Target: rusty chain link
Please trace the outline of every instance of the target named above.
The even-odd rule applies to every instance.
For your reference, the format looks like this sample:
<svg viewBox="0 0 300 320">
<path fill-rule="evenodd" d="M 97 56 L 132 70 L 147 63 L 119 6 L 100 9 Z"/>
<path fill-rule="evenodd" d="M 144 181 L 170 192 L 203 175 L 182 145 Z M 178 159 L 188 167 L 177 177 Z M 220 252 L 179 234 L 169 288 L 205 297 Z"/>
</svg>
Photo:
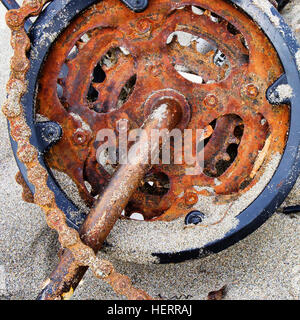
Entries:
<svg viewBox="0 0 300 320">
<path fill-rule="evenodd" d="M 134 287 L 129 278 L 116 272 L 112 264 L 108 261 L 97 258 L 93 250 L 82 242 L 78 232 L 74 229 L 67 226 L 65 215 L 56 205 L 54 194 L 47 186 L 48 173 L 38 161 L 38 152 L 30 142 L 31 131 L 25 120 L 23 106 L 21 100 L 27 89 L 26 75 L 30 66 L 30 62 L 26 55 L 30 48 L 30 41 L 24 29 L 25 22 L 29 17 L 39 15 L 45 4 L 53 0 L 24 0 L 22 6 L 18 9 L 8 11 L 6 15 L 6 22 L 12 33 L 11 44 L 14 50 L 14 54 L 11 60 L 11 74 L 7 86 L 8 97 L 3 106 L 2 110 L 9 122 L 11 129 L 11 135 L 18 145 L 18 156 L 20 160 L 27 168 L 29 182 L 35 187 L 34 202 L 42 208 L 45 214 L 48 226 L 58 232 L 61 246 L 70 250 L 78 266 L 87 266 L 91 268 L 96 277 L 109 283 L 115 292 L 125 296 L 131 300 L 143 300 L 152 299 L 147 293 Z M 54 299 L 64 299 L 64 295 L 52 297 Z"/>
</svg>

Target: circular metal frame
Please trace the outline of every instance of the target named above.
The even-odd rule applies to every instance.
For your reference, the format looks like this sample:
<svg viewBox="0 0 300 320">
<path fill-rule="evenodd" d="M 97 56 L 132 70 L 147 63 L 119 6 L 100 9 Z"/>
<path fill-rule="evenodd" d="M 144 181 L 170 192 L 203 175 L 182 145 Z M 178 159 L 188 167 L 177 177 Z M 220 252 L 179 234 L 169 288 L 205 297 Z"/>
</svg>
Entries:
<svg viewBox="0 0 300 320">
<path fill-rule="evenodd" d="M 275 48 L 281 60 L 287 81 L 293 89 L 294 93 L 299 92 L 290 99 L 291 109 L 290 129 L 287 144 L 279 166 L 268 185 L 260 195 L 242 212 L 236 217 L 239 221 L 237 227 L 228 232 L 223 238 L 207 244 L 204 248 L 195 249 L 173 253 L 151 253 L 162 263 L 179 262 L 190 259 L 199 258 L 223 250 L 249 235 L 266 221 L 282 203 L 292 188 L 300 172 L 300 150 L 299 146 L 300 138 L 300 115 L 296 108 L 300 103 L 300 78 L 295 56 L 300 48 L 286 23 L 276 9 L 272 8 L 272 14 L 281 21 L 279 26 L 275 26 L 268 15 L 262 11 L 250 0 L 231 0 L 231 2 L 248 14 L 250 18 L 257 22 Z M 28 89 L 22 100 L 26 114 L 26 121 L 32 131 L 31 142 L 39 151 L 39 162 L 49 171 L 43 159 L 43 153 L 48 146 L 40 142 L 41 131 L 46 130 L 39 124 L 35 123 L 34 112 L 36 85 L 43 62 L 52 44 L 53 39 L 56 39 L 74 17 L 97 1 L 93 0 L 78 1 L 74 0 L 67 1 L 55 0 L 43 11 L 33 25 L 29 33 L 32 46 L 30 53 L 31 66 L 27 75 Z M 67 197 L 56 182 L 53 176 L 49 174 L 47 185 L 54 192 L 57 205 L 65 213 L 69 226 L 78 229 L 85 217 L 85 213 L 80 211 Z M 29 188 L 34 194 L 34 187 L 28 182 L 26 168 L 17 158 L 17 144 L 11 139 L 13 149 L 18 166 Z M 48 38 L 43 37 L 44 32 L 48 34 Z"/>
</svg>

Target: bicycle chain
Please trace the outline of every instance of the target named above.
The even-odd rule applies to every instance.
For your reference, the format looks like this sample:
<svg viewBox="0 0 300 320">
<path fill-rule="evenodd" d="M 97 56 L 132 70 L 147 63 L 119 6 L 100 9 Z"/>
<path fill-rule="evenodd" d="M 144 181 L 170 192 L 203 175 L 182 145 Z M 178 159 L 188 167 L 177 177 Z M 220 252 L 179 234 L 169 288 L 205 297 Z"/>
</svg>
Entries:
<svg viewBox="0 0 300 320">
<path fill-rule="evenodd" d="M 45 213 L 48 226 L 58 232 L 60 242 L 62 247 L 69 249 L 72 253 L 78 267 L 85 266 L 90 267 L 96 277 L 109 283 L 115 292 L 125 296 L 131 300 L 148 300 L 153 299 L 147 293 L 134 287 L 131 281 L 127 276 L 117 273 L 112 264 L 108 261 L 99 259 L 91 248 L 85 245 L 81 240 L 78 232 L 74 229 L 67 226 L 65 215 L 56 205 L 54 194 L 47 186 L 48 173 L 38 161 L 38 151 L 30 142 L 31 131 L 25 120 L 21 100 L 27 89 L 26 75 L 30 66 L 30 62 L 26 55 L 30 48 L 30 40 L 24 28 L 25 21 L 30 17 L 39 15 L 45 4 L 54 0 L 24 0 L 20 8 L 8 11 L 6 15 L 6 22 L 12 33 L 11 40 L 11 45 L 14 50 L 14 54 L 11 60 L 11 74 L 7 86 L 7 91 L 8 95 L 2 109 L 9 122 L 11 129 L 11 135 L 18 145 L 18 149 L 17 153 L 20 160 L 27 168 L 29 182 L 35 187 L 34 203 L 40 206 Z M 64 299 L 64 295 L 52 298 L 56 299 Z"/>
</svg>

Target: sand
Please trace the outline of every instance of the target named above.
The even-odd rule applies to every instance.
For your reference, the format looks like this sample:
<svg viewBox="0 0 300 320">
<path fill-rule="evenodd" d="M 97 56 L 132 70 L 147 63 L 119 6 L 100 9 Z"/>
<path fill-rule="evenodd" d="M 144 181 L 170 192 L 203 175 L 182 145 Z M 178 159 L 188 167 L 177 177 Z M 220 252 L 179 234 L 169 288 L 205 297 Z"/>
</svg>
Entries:
<svg viewBox="0 0 300 320">
<path fill-rule="evenodd" d="M 168 299 L 205 299 L 209 292 L 227 285 L 225 299 L 300 299 L 300 262 L 299 215 L 287 216 L 277 213 L 260 228 L 251 235 L 230 248 L 218 254 L 199 260 L 179 264 L 161 265 L 145 265 L 120 261 L 104 253 L 99 254 L 110 259 L 114 264 L 117 270 L 131 277 L 135 285 L 147 291 L 153 296 Z M 0 299 L 35 299 L 43 282 L 51 272 L 58 260 L 57 255 L 59 248 L 56 234 L 47 227 L 42 211 L 35 205 L 24 203 L 21 198 L 21 188 L 14 180 L 17 169 L 9 144 L 7 131 L 6 120 L 1 112 L 0 117 L 0 197 L 1 201 L 0 208 Z M 119 299 L 106 284 L 97 280 L 89 270 L 83 281 L 74 294 L 73 299 Z M 9 73 L 8 62 L 12 52 L 9 43 L 9 32 L 4 23 L 5 10 L 0 6 L 0 43 L 1 47 L 0 56 L 0 105 L 5 99 L 5 86 Z M 285 18 L 295 31 L 300 42 L 300 15 L 300 6 L 297 0 L 293 0 L 284 11 Z M 295 188 L 287 199 L 285 203 L 291 205 L 300 203 L 300 178 Z"/>
</svg>

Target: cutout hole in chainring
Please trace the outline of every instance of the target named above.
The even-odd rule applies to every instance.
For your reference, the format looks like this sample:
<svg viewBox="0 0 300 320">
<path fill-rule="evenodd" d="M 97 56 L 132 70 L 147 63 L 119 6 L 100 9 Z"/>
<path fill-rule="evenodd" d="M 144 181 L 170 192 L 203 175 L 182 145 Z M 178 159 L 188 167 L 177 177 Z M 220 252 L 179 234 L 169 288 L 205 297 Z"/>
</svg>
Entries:
<svg viewBox="0 0 300 320">
<path fill-rule="evenodd" d="M 229 61 L 224 53 L 203 38 L 195 36 L 191 33 L 179 31 L 175 31 L 169 35 L 167 42 L 170 52 L 170 56 L 175 57 L 174 50 L 181 55 L 173 65 L 177 73 L 188 81 L 199 84 L 220 82 L 226 78 L 230 72 L 231 66 Z M 210 68 L 212 72 L 203 71 L 199 66 L 205 64 Z M 194 59 L 199 59 L 198 63 L 195 63 Z M 210 76 L 207 75 L 210 73 Z"/>
<path fill-rule="evenodd" d="M 181 31 L 174 31 L 169 36 L 166 43 L 168 47 L 169 55 L 175 70 L 180 76 L 189 81 L 198 84 L 213 83 L 217 83 L 226 79 L 232 71 L 232 65 L 229 58 L 219 47 L 214 39 L 206 39 L 199 35 L 196 35 L 195 32 Z M 243 57 L 241 63 L 249 63 L 249 49 L 246 41 L 239 30 L 230 23 L 219 16 L 209 11 L 199 7 L 192 6 L 191 8 L 187 7 L 180 8 L 180 10 L 191 10 L 194 15 L 203 16 L 207 16 L 213 23 L 218 24 L 226 22 L 227 29 L 229 33 L 236 37 L 238 36 L 240 43 L 247 49 Z"/>
<path fill-rule="evenodd" d="M 145 177 L 142 182 L 142 186 L 138 189 L 145 194 L 162 196 L 168 193 L 170 188 L 170 181 L 167 175 L 161 172 L 157 172 L 159 173 L 148 173 Z"/>
<path fill-rule="evenodd" d="M 240 144 L 242 137 L 244 133 L 244 125 L 242 119 L 236 115 L 230 114 L 214 120 L 211 125 L 215 132 L 205 141 L 204 157 L 205 155 L 204 168 L 204 172 L 207 176 L 212 177 L 219 177 L 227 171 L 227 170 L 235 160 L 238 154 L 238 148 Z"/>
<path fill-rule="evenodd" d="M 88 107 L 98 113 L 108 113 L 112 111 L 120 109 L 128 100 L 132 93 L 136 84 L 137 76 L 128 71 L 128 75 L 124 74 L 122 67 L 127 64 L 130 69 L 133 59 L 128 50 L 123 47 L 113 47 L 104 54 L 102 56 L 96 64 L 90 77 L 90 84 L 83 102 Z M 74 66 L 83 59 L 81 52 L 92 39 L 94 30 L 86 33 L 77 41 L 68 54 L 67 58 L 60 71 L 57 82 L 57 95 L 62 104 L 68 104 L 68 96 L 73 96 L 72 88 L 68 88 L 68 83 L 67 78 L 69 77 L 75 76 L 75 72 L 79 72 Z M 125 78 L 116 85 L 114 82 L 114 77 L 119 76 L 119 72 L 121 72 Z M 118 99 L 111 100 L 116 94 L 118 91 Z M 71 69 L 72 71 L 70 76 L 69 64 L 72 65 Z"/>
</svg>

